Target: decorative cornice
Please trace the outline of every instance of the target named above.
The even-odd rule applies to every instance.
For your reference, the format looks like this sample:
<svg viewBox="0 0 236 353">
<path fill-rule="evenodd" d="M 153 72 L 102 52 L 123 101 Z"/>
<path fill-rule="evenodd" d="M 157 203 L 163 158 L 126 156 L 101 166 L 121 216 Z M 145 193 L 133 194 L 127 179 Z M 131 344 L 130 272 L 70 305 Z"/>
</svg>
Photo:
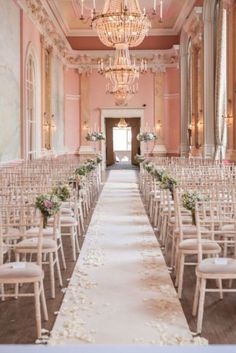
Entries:
<svg viewBox="0 0 236 353">
<path fill-rule="evenodd" d="M 202 44 L 203 30 L 203 18 L 202 7 L 195 7 L 184 25 L 184 30 L 188 35 L 188 37 L 191 37 L 191 41 L 193 46 L 200 48 Z"/>
</svg>

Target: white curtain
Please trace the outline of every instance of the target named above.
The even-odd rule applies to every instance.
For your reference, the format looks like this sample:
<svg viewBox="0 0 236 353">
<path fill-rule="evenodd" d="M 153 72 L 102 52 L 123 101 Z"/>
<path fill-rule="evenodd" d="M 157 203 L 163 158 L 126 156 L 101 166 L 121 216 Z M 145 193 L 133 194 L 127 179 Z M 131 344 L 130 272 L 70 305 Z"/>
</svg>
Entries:
<svg viewBox="0 0 236 353">
<path fill-rule="evenodd" d="M 216 61 L 215 84 L 215 136 L 216 142 L 215 159 L 221 159 L 225 157 L 226 143 L 226 123 L 224 117 L 226 114 L 227 90 L 227 38 L 227 15 L 226 11 L 223 6 L 223 1 L 220 1 L 218 14 L 217 25 L 216 50 Z"/>
</svg>

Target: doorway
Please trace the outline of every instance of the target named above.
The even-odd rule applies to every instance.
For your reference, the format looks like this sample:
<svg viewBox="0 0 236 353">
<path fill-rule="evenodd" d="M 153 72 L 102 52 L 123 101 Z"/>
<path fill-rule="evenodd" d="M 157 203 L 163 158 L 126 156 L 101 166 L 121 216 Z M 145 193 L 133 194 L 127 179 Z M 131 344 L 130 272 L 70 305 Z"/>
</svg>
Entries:
<svg viewBox="0 0 236 353">
<path fill-rule="evenodd" d="M 116 167 L 120 169 L 132 167 L 133 165 L 137 165 L 137 162 L 135 160 L 135 155 L 140 153 L 140 144 L 136 137 L 140 130 L 140 118 L 125 118 L 128 125 L 126 128 L 120 128 L 117 126 L 121 118 L 105 118 L 106 136 L 106 165 Z"/>
</svg>

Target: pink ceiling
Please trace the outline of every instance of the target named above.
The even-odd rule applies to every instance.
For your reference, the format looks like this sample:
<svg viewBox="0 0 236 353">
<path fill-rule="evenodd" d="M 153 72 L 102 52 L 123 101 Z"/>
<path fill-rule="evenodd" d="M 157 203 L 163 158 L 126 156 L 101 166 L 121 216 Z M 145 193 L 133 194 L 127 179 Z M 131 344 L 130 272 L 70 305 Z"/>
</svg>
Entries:
<svg viewBox="0 0 236 353">
<path fill-rule="evenodd" d="M 142 44 L 136 49 L 169 49 L 175 44 L 179 44 L 179 28 L 176 32 L 176 24 L 179 23 L 181 16 L 183 21 L 188 16 L 193 6 L 202 6 L 203 0 L 176 0 L 163 0 L 163 21 L 161 24 L 158 16 L 153 16 L 152 14 L 153 0 L 139 0 L 140 6 L 141 8 L 145 8 L 151 19 L 152 25 L 152 35 L 146 37 Z M 45 0 L 52 11 L 59 25 L 66 36 L 72 48 L 76 50 L 108 50 L 99 40 L 95 33 L 91 29 L 91 20 L 80 21 L 81 9 L 81 0 Z M 91 12 L 94 0 L 84 0 L 84 10 L 85 18 L 88 18 Z M 105 0 L 96 0 L 96 11 L 100 12 L 104 6 Z M 157 13 L 159 13 L 159 0 L 156 0 L 157 6 Z"/>
<path fill-rule="evenodd" d="M 179 44 L 179 36 L 150 36 L 145 38 L 143 42 L 138 47 L 134 48 L 132 50 L 139 49 L 153 50 L 158 49 L 168 49 L 172 48 L 174 44 Z M 101 43 L 98 37 L 68 37 L 68 40 L 73 50 L 91 50 L 91 48 L 94 50 L 107 50 L 107 47 Z"/>
</svg>

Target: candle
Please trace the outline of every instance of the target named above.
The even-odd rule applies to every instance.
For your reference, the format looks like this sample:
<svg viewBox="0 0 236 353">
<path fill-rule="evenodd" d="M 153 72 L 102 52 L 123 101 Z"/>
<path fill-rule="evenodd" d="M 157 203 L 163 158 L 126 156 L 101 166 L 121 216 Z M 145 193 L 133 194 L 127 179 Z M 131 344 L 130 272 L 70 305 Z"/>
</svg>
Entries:
<svg viewBox="0 0 236 353">
<path fill-rule="evenodd" d="M 163 0 L 160 0 L 160 18 L 162 21 L 163 15 Z"/>
<path fill-rule="evenodd" d="M 96 9 L 96 5 L 95 0 L 93 0 L 93 9 Z"/>
<path fill-rule="evenodd" d="M 84 0 L 81 0 L 81 17 L 83 17 L 84 9 Z"/>
<path fill-rule="evenodd" d="M 143 9 L 143 13 L 145 16 L 146 12 L 146 9 L 144 7 Z"/>
<path fill-rule="evenodd" d="M 127 0 L 124 0 L 124 7 L 127 7 Z"/>
<path fill-rule="evenodd" d="M 153 7 L 155 13 L 156 11 L 156 0 L 154 0 L 154 2 Z"/>
</svg>

